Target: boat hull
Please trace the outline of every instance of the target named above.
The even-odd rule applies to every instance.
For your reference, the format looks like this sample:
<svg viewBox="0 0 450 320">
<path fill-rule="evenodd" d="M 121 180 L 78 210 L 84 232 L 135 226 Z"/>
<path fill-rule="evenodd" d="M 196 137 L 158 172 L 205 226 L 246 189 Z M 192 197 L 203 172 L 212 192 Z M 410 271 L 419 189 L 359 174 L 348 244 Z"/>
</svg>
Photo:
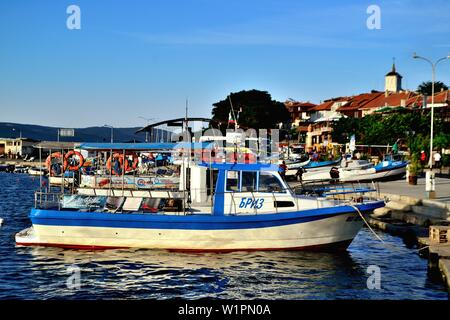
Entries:
<svg viewBox="0 0 450 320">
<path fill-rule="evenodd" d="M 34 226 L 16 235 L 16 244 L 21 245 L 35 245 L 87 249 L 130 248 L 142 248 L 187 251 L 215 251 L 258 250 L 287 250 L 347 248 L 362 226 L 363 222 L 353 207 L 344 206 L 337 208 L 330 208 L 287 213 L 240 216 L 224 216 L 220 217 L 196 215 L 188 216 L 173 216 L 130 214 L 78 213 L 82 215 L 75 220 L 73 212 L 67 214 L 62 211 L 36 210 L 30 214 Z M 366 205 L 362 205 L 359 209 L 363 212 L 369 212 L 385 204 L 381 201 Z M 106 214 L 110 219 L 104 219 Z"/>
</svg>

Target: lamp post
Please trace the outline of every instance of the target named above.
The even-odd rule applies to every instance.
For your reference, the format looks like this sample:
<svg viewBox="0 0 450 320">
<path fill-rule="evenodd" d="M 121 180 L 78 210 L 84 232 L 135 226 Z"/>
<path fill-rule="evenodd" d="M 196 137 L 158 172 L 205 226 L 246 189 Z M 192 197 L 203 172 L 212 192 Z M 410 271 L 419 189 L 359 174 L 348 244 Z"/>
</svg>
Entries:
<svg viewBox="0 0 450 320">
<path fill-rule="evenodd" d="M 450 58 L 450 55 L 447 56 L 439 59 L 433 63 L 432 61 L 426 58 L 419 56 L 414 53 L 413 56 L 414 59 L 421 59 L 426 61 L 431 64 L 432 70 L 432 87 L 431 108 L 431 123 L 430 142 L 430 146 L 429 163 L 430 171 L 432 168 L 432 162 L 433 142 L 434 119 L 434 96 L 435 92 L 434 91 L 436 67 L 438 63 L 445 60 Z"/>
<path fill-rule="evenodd" d="M 107 125 L 106 124 L 102 127 L 110 128 L 111 130 L 111 142 L 112 144 L 114 140 L 113 137 L 113 126 Z"/>
<path fill-rule="evenodd" d="M 426 174 L 426 190 L 428 198 L 432 198 L 435 196 L 434 177 L 432 173 L 432 167 L 433 145 L 433 141 L 434 119 L 434 108 L 435 82 L 436 66 L 441 62 L 450 58 L 450 54 L 446 57 L 441 58 L 437 60 L 433 63 L 430 59 L 424 57 L 418 56 L 415 52 L 412 57 L 415 59 L 419 59 L 423 60 L 427 62 L 431 65 L 432 69 L 432 81 L 431 114 L 431 119 L 430 142 L 429 165 L 430 170 Z"/>
<path fill-rule="evenodd" d="M 141 116 L 137 117 L 143 119 L 147 121 L 147 127 L 150 123 L 150 121 L 154 121 L 158 119 L 156 118 L 148 118 Z M 145 141 L 148 142 L 148 131 L 146 131 L 146 136 Z"/>
<path fill-rule="evenodd" d="M 22 139 L 22 132 L 23 131 L 19 130 L 19 139 Z M 15 132 L 17 130 L 14 128 L 11 130 Z"/>
</svg>

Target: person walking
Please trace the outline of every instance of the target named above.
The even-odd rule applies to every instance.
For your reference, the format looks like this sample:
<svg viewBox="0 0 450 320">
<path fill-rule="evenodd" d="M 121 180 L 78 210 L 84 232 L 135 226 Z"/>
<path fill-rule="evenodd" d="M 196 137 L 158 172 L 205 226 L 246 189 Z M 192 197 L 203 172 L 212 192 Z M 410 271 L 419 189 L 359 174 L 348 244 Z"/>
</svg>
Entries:
<svg viewBox="0 0 450 320">
<path fill-rule="evenodd" d="M 422 167 L 425 167 L 426 163 L 427 156 L 424 150 L 422 150 L 420 156 L 420 160 Z"/>
<path fill-rule="evenodd" d="M 441 169 L 441 155 L 438 150 L 434 155 L 433 158 L 434 158 L 435 166 L 436 168 Z"/>
<path fill-rule="evenodd" d="M 284 180 L 285 180 L 287 168 L 287 166 L 285 162 L 286 161 L 281 161 L 283 162 L 279 165 L 280 171 L 280 175 L 283 179 Z"/>
</svg>

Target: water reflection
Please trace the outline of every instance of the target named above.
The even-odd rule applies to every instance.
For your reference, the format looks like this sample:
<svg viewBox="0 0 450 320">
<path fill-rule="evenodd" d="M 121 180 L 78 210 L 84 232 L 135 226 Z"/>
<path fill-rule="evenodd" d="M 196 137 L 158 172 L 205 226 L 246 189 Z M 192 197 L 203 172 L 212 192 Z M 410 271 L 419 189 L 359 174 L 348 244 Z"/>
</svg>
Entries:
<svg viewBox="0 0 450 320">
<path fill-rule="evenodd" d="M 348 289 L 358 287 L 358 281 L 349 280 L 366 278 L 364 269 L 354 261 L 348 252 L 338 254 L 305 252 L 238 252 L 223 254 L 208 253 L 204 254 L 191 254 L 152 250 L 127 250 L 81 251 L 53 248 L 34 247 L 36 248 L 18 248 L 19 251 L 28 251 L 33 277 L 37 282 L 41 281 L 46 282 L 33 287 L 34 294 L 43 294 L 47 297 L 73 295 L 79 298 L 93 298 L 100 296 L 106 298 L 171 298 L 175 297 L 196 298 L 207 297 L 230 298 L 261 298 L 265 299 L 288 298 L 326 298 L 325 293 L 331 293 L 341 290 L 342 285 Z M 66 288 L 65 283 L 68 276 L 67 269 L 71 265 L 76 265 L 81 268 L 81 290 L 74 292 Z"/>
</svg>

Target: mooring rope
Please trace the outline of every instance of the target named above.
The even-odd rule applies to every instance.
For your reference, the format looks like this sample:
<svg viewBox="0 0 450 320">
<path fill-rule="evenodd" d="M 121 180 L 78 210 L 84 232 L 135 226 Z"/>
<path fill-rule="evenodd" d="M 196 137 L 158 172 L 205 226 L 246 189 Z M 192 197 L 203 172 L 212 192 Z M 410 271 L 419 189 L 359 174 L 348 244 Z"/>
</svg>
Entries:
<svg viewBox="0 0 450 320">
<path fill-rule="evenodd" d="M 369 229 L 382 244 L 387 247 L 390 247 L 395 250 L 400 251 L 400 247 L 397 246 L 392 244 L 387 243 L 381 239 L 378 235 L 372 228 L 362 214 L 358 208 L 354 205 L 350 203 L 348 203 L 348 205 L 355 209 L 358 213 L 359 215 L 362 219 Z M 420 251 L 424 249 L 430 247 L 428 246 L 424 247 L 417 250 Z"/>
<path fill-rule="evenodd" d="M 350 203 L 348 203 L 348 205 L 355 209 L 358 213 L 359 215 L 362 219 L 371 232 L 373 233 L 376 238 L 384 244 L 386 245 L 386 244 L 378 235 L 372 228 L 362 214 L 358 208 L 354 205 Z"/>
</svg>

